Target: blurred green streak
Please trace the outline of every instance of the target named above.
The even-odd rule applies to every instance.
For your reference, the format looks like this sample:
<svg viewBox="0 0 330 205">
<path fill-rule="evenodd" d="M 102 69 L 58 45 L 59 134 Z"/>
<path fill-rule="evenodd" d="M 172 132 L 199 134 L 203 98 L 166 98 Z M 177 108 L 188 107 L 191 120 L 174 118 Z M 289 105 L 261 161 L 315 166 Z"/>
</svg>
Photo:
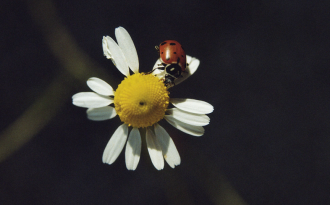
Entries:
<svg viewBox="0 0 330 205">
<path fill-rule="evenodd" d="M 104 69 L 98 66 L 80 49 L 68 30 L 61 24 L 52 1 L 48 0 L 27 0 L 27 7 L 33 19 L 40 28 L 41 33 L 52 54 L 58 59 L 61 65 L 61 70 L 59 76 L 55 77 L 48 87 L 38 99 L 13 123 L 5 130 L 0 133 L 0 163 L 20 148 L 32 138 L 55 116 L 57 112 L 65 103 L 70 98 L 73 85 L 78 82 L 80 84 L 85 83 L 89 77 L 97 76 L 101 76 L 108 81 L 112 82 L 112 77 L 107 74 Z"/>
</svg>

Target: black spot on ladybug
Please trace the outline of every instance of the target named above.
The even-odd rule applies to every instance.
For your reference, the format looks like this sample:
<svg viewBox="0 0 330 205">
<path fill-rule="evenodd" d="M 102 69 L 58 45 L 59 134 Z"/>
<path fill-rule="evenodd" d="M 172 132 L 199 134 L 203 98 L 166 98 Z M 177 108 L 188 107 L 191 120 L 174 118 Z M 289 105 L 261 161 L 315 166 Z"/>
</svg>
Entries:
<svg viewBox="0 0 330 205">
<path fill-rule="evenodd" d="M 185 56 L 181 55 L 183 59 L 183 57 Z"/>
<path fill-rule="evenodd" d="M 176 52 L 173 53 L 176 54 Z"/>
<path fill-rule="evenodd" d="M 160 53 L 163 54 L 163 52 Z"/>
<path fill-rule="evenodd" d="M 170 43 L 170 45 L 177 45 L 174 43 Z"/>
<path fill-rule="evenodd" d="M 166 42 L 161 43 L 161 45 L 164 45 L 168 42 L 164 41 Z"/>
</svg>

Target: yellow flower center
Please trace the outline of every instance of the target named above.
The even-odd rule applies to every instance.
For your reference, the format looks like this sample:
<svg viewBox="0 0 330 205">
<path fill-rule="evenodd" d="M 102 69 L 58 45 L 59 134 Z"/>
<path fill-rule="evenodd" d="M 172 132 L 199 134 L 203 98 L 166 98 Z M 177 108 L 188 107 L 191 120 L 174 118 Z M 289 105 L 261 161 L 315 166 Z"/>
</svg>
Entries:
<svg viewBox="0 0 330 205">
<path fill-rule="evenodd" d="M 126 77 L 119 85 L 115 93 L 114 101 L 115 109 L 121 121 L 130 126 L 138 128 L 143 127 L 147 127 L 152 125 L 161 120 L 164 116 L 169 103 L 169 97 L 167 89 L 162 81 L 161 81 L 156 77 L 149 74 L 146 75 L 139 73 Z"/>
</svg>

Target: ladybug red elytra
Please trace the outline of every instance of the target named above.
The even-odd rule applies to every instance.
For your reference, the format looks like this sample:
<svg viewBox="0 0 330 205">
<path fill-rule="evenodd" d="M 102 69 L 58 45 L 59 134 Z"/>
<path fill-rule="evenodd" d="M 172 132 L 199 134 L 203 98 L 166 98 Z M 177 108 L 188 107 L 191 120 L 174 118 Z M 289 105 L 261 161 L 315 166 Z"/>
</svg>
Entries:
<svg viewBox="0 0 330 205">
<path fill-rule="evenodd" d="M 161 63 L 158 69 L 165 70 L 165 79 L 164 81 L 165 85 L 169 87 L 174 86 L 174 80 L 179 77 L 181 77 L 181 73 L 185 71 L 187 65 L 186 62 L 186 55 L 184 50 L 181 44 L 178 42 L 174 40 L 167 40 L 162 42 L 159 46 L 155 48 L 159 51 L 160 59 Z"/>
</svg>

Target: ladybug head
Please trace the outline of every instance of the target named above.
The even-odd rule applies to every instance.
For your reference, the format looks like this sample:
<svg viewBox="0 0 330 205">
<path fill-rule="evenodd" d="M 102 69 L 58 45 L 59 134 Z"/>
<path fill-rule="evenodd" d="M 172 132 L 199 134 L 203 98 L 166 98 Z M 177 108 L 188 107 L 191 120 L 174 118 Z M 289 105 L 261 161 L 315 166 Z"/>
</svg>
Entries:
<svg viewBox="0 0 330 205">
<path fill-rule="evenodd" d="M 179 64 L 168 64 L 165 68 L 167 74 L 171 74 L 169 75 L 176 77 L 174 78 L 179 78 L 177 77 L 181 76 L 181 72 L 182 70 Z"/>
</svg>

